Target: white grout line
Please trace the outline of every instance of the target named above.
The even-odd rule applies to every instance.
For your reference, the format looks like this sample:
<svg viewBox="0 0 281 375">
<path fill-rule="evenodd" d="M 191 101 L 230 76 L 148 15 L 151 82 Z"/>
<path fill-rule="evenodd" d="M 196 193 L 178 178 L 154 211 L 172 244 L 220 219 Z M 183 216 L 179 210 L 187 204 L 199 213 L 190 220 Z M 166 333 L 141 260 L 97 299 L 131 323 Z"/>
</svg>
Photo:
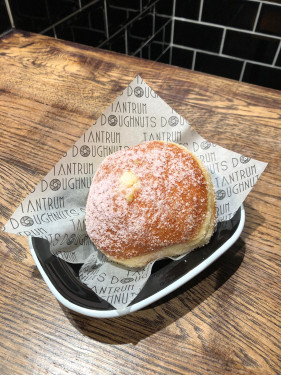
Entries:
<svg viewBox="0 0 281 375">
<path fill-rule="evenodd" d="M 195 69 L 195 65 L 197 52 L 198 51 L 194 51 L 193 56 L 191 70 L 194 70 Z"/>
<path fill-rule="evenodd" d="M 218 55 L 218 53 L 213 52 L 200 49 L 196 49 L 188 47 L 183 46 L 181 45 L 173 44 L 173 47 L 191 51 L 199 52 L 215 56 L 220 57 L 224 57 L 226 58 L 244 62 L 250 63 L 267 67 L 274 68 L 281 70 L 281 67 L 275 66 L 271 65 L 273 64 L 268 64 L 252 60 L 251 60 L 240 58 L 235 57 L 230 55 L 224 54 Z"/>
<path fill-rule="evenodd" d="M 223 50 L 224 44 L 226 33 L 226 28 L 224 28 L 221 41 L 220 49 L 219 51 L 219 55 L 221 55 Z"/>
<path fill-rule="evenodd" d="M 152 33 L 155 34 L 155 16 L 156 14 L 155 9 L 155 5 L 153 6 L 152 15 Z"/>
<path fill-rule="evenodd" d="M 53 27 L 53 30 L 54 36 L 57 40 L 57 36 L 55 27 Z"/>
<path fill-rule="evenodd" d="M 258 0 L 260 3 L 264 4 L 268 4 L 278 6 L 280 6 L 281 4 L 275 3 L 277 2 L 273 2 L 269 0 L 262 1 L 264 0 Z M 249 1 L 253 2 L 257 2 L 257 0 L 248 0 Z"/>
<path fill-rule="evenodd" d="M 127 27 L 125 30 L 125 54 L 128 55 L 128 36 Z"/>
<path fill-rule="evenodd" d="M 107 7 L 107 2 L 108 1 L 104 0 L 104 14 L 105 28 L 106 38 L 110 37 L 109 36 L 109 29 L 108 22 Z"/>
<path fill-rule="evenodd" d="M 199 16 L 199 21 L 201 22 L 202 17 L 203 5 L 204 0 L 202 0 L 200 1 Z"/>
<path fill-rule="evenodd" d="M 272 65 L 275 66 L 276 64 L 277 59 L 279 55 L 279 53 L 281 50 L 281 41 L 280 39 L 279 45 L 276 52 L 275 56 L 273 60 Z"/>
<path fill-rule="evenodd" d="M 257 24 L 259 19 L 260 14 L 262 5 L 262 4 L 260 1 L 256 16 L 253 28 L 253 31 L 256 31 Z"/>
<path fill-rule="evenodd" d="M 11 29 L 6 30 L 2 33 L 0 33 L 0 39 L 11 32 L 12 30 L 13 32 L 13 28 L 9 28 Z"/>
<path fill-rule="evenodd" d="M 170 47 L 171 47 L 170 51 L 169 60 L 169 64 L 172 65 L 172 50 L 174 38 L 174 30 L 175 16 L 176 0 L 173 1 L 172 17 L 171 32 Z"/>
<path fill-rule="evenodd" d="M 246 65 L 246 61 L 244 61 L 243 64 L 240 74 L 239 81 L 241 82 L 243 79 L 245 69 Z"/>
<path fill-rule="evenodd" d="M 173 47 L 171 46 L 170 45 L 169 56 L 169 65 L 172 65 L 172 54 L 173 50 L 172 52 Z"/>
<path fill-rule="evenodd" d="M 266 37 L 273 39 L 280 39 L 280 37 L 258 32 L 256 32 L 249 30 L 236 28 L 222 25 L 215 24 L 208 22 L 200 21 L 186 18 L 178 17 L 174 17 L 176 21 L 181 21 L 191 23 L 193 23 L 206 26 L 210 26 L 216 28 L 224 29 L 225 28 L 228 30 L 255 35 Z"/>
<path fill-rule="evenodd" d="M 15 25 L 13 17 L 10 6 L 9 1 L 10 0 L 5 0 L 6 7 L 8 15 L 10 20 L 11 26 L 13 28 L 15 28 Z"/>
<path fill-rule="evenodd" d="M 129 3 L 128 6 L 120 6 L 112 4 L 110 4 L 110 8 L 115 10 L 115 9 L 123 11 L 140 12 L 142 12 L 146 9 L 143 9 L 142 5 L 140 5 L 140 9 L 132 8 L 129 7 Z"/>
</svg>

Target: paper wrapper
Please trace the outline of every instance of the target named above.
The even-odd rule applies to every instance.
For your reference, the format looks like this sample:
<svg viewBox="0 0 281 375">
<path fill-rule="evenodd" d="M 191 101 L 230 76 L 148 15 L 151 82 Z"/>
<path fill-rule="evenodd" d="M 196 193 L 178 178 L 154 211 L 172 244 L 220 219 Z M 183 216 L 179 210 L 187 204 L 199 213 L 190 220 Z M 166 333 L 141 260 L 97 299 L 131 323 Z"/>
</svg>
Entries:
<svg viewBox="0 0 281 375">
<path fill-rule="evenodd" d="M 8 221 L 4 229 L 8 232 L 26 236 L 40 237 L 49 240 L 51 252 L 69 263 L 83 263 L 80 272 L 80 280 L 93 290 L 100 297 L 106 300 L 117 309 L 125 308 L 139 293 L 151 273 L 152 263 L 142 269 L 128 270 L 109 262 L 94 246 L 88 238 L 85 228 L 85 209 L 87 197 L 93 176 L 102 160 L 111 153 L 134 146 L 145 141 L 160 140 L 174 142 L 184 146 L 196 154 L 205 164 L 210 171 L 216 192 L 218 221 L 230 220 L 239 208 L 265 168 L 266 164 L 220 147 L 204 139 L 179 115 L 156 94 L 138 75 L 132 82 L 101 116 L 69 150 L 20 205 Z"/>
</svg>

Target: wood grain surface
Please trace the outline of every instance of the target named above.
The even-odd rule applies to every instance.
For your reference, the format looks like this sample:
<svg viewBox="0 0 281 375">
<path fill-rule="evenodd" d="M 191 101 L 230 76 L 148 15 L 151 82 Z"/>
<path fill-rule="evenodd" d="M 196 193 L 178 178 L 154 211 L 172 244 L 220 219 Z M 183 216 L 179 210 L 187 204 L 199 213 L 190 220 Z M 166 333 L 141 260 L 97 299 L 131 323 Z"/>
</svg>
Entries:
<svg viewBox="0 0 281 375">
<path fill-rule="evenodd" d="M 190 282 L 148 308 L 123 317 L 111 319 L 94 319 L 81 316 L 62 307 L 50 292 L 40 275 L 29 252 L 26 238 L 1 232 L 0 313 L 0 375 L 42 374 L 57 375 L 120 374 L 124 375 L 147 374 L 281 374 L 281 318 L 280 314 L 281 288 L 281 251 L 280 247 L 281 201 L 280 145 L 281 135 L 281 92 L 245 84 L 179 68 L 78 45 L 38 35 L 15 31 L 0 39 L 0 188 L 1 227 L 5 223 L 22 200 L 105 109 L 138 74 L 170 105 L 193 125 L 202 136 L 229 149 L 269 163 L 265 171 L 245 202 L 246 223 L 241 237 L 220 259 Z"/>
</svg>

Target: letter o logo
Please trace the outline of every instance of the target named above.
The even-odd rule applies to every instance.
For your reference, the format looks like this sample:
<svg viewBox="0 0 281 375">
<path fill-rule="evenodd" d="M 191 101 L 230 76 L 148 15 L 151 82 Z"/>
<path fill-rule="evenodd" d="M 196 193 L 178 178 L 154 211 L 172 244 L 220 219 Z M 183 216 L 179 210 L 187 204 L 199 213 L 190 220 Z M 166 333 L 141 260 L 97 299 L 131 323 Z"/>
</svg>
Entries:
<svg viewBox="0 0 281 375">
<path fill-rule="evenodd" d="M 136 88 L 135 86 L 134 93 L 136 97 L 142 97 L 144 93 L 143 89 L 141 87 L 137 86 Z"/>
<path fill-rule="evenodd" d="M 110 115 L 108 118 L 108 124 L 111 126 L 116 126 L 118 121 L 116 116 L 114 115 Z"/>
<path fill-rule="evenodd" d="M 211 143 L 207 141 L 203 141 L 200 145 L 203 150 L 207 150 L 209 147 L 210 149 Z"/>
<path fill-rule="evenodd" d="M 242 155 L 240 158 L 240 162 L 243 164 L 244 164 L 248 163 L 251 159 L 252 158 L 246 157 Z"/>
<path fill-rule="evenodd" d="M 223 200 L 225 198 L 226 194 L 227 193 L 223 190 L 218 190 L 216 193 L 216 199 L 219 200 Z"/>
<path fill-rule="evenodd" d="M 174 116 L 171 116 L 168 120 L 169 125 L 173 127 L 177 125 L 179 122 L 179 121 L 178 117 Z"/>
<path fill-rule="evenodd" d="M 33 219 L 31 217 L 27 216 L 23 216 L 20 220 L 21 225 L 22 225 L 26 227 L 32 226 L 34 223 Z"/>
<path fill-rule="evenodd" d="M 56 179 L 53 179 L 51 180 L 49 185 L 51 190 L 56 191 L 60 189 L 61 185 L 61 184 L 60 180 Z"/>
<path fill-rule="evenodd" d="M 85 145 L 83 145 L 82 147 L 81 145 L 80 152 L 81 156 L 86 157 L 90 155 L 90 150 L 89 146 Z"/>
</svg>

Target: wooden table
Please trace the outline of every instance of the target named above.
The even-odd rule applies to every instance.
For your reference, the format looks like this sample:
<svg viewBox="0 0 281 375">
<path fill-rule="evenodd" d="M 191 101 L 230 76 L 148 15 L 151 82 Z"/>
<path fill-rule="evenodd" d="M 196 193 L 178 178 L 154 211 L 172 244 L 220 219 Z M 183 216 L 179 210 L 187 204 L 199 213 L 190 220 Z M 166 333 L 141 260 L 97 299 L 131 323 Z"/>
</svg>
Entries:
<svg viewBox="0 0 281 375">
<path fill-rule="evenodd" d="M 281 374 L 281 327 L 280 304 L 281 298 L 280 199 L 281 177 L 280 169 L 281 109 L 281 92 L 236 82 L 179 68 L 126 56 L 37 35 L 14 31 L 0 40 L 0 92 L 1 224 L 3 225 L 23 199 L 70 147 L 129 83 L 138 74 L 170 105 L 193 125 L 202 136 L 229 149 L 269 163 L 267 168 L 245 202 L 246 224 L 240 240 L 216 262 L 192 281 L 148 308 L 124 317 L 109 319 L 96 319 L 83 317 L 62 307 L 50 292 L 40 275 L 29 252 L 26 238 L 1 232 L 1 272 L 0 375 L 46 374 L 51 375 L 126 374 Z"/>
</svg>

